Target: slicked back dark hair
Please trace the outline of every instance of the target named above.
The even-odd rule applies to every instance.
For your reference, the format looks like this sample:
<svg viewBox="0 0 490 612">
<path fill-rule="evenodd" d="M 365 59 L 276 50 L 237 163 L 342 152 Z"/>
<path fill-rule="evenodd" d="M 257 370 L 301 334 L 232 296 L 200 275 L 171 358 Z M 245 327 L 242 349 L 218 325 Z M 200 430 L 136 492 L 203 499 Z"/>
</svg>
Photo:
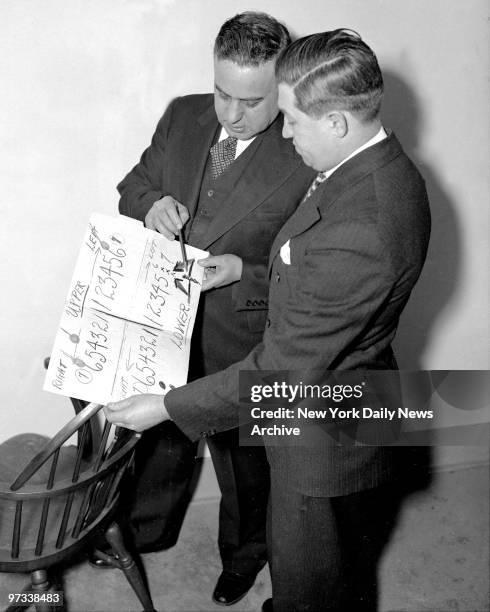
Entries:
<svg viewBox="0 0 490 612">
<path fill-rule="evenodd" d="M 222 26 L 215 40 L 214 53 L 217 58 L 230 60 L 241 66 L 257 66 L 276 58 L 279 54 L 291 41 L 289 33 L 285 26 L 269 15 L 261 12 L 244 12 L 226 21 Z"/>
<path fill-rule="evenodd" d="M 332 110 L 345 110 L 356 114 L 361 121 L 368 122 L 376 118 L 380 109 L 383 92 L 383 79 L 375 54 L 356 32 L 346 29 L 338 29 L 333 31 L 314 34 L 297 40 L 282 52 L 276 63 L 276 76 L 279 83 L 283 82 L 294 88 L 297 107 L 303 112 L 315 118 L 319 118 Z"/>
</svg>

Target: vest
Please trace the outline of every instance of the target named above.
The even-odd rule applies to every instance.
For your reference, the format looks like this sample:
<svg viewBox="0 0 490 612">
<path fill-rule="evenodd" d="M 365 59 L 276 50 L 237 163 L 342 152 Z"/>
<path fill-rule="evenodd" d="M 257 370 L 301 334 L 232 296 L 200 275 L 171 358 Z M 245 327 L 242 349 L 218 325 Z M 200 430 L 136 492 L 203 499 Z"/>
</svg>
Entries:
<svg viewBox="0 0 490 612">
<path fill-rule="evenodd" d="M 211 167 L 211 157 L 209 153 L 201 185 L 197 205 L 188 230 L 187 241 L 190 245 L 206 249 L 205 237 L 209 226 L 225 203 L 228 196 L 232 191 L 248 163 L 251 159 L 257 146 L 257 137 L 234 161 L 228 168 L 215 179 L 212 178 Z M 219 135 L 220 128 L 216 134 Z"/>
</svg>

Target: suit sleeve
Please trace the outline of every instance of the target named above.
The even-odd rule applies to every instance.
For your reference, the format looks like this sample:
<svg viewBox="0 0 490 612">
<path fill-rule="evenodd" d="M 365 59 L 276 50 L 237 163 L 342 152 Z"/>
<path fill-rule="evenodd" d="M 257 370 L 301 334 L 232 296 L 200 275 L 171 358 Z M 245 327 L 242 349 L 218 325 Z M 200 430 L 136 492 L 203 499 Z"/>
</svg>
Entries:
<svg viewBox="0 0 490 612">
<path fill-rule="evenodd" d="M 158 123 L 150 145 L 143 153 L 139 162 L 116 187 L 120 194 L 119 209 L 120 213 L 144 222 L 146 215 L 155 201 L 166 195 L 163 191 L 164 161 L 169 129 L 171 125 L 174 100 L 168 107 L 165 113 Z"/>
<path fill-rule="evenodd" d="M 312 241 L 296 273 L 292 275 L 285 264 L 276 260 L 272 281 L 277 272 L 289 286 L 286 292 L 271 291 L 269 308 L 271 326 L 266 329 L 262 342 L 243 360 L 222 371 L 169 392 L 164 401 L 172 419 L 192 439 L 239 426 L 239 413 L 248 414 L 246 405 L 241 406 L 238 397 L 239 372 L 245 370 L 296 370 L 300 371 L 325 370 L 332 367 L 367 328 L 374 315 L 388 297 L 393 286 L 392 267 L 375 230 L 363 224 L 343 223 L 316 233 L 317 239 Z"/>
</svg>

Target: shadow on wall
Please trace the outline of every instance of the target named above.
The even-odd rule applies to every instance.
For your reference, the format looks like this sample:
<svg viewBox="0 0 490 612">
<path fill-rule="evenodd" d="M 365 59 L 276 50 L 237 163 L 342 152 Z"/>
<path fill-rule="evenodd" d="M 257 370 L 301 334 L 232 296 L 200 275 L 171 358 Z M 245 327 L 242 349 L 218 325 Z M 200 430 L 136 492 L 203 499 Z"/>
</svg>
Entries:
<svg viewBox="0 0 490 612">
<path fill-rule="evenodd" d="M 430 345 L 438 320 L 457 286 L 460 273 L 461 251 L 461 243 L 454 203 L 439 181 L 436 170 L 420 151 L 424 136 L 424 113 L 411 86 L 397 74 L 384 70 L 385 92 L 382 115 L 383 124 L 394 131 L 406 152 L 418 167 L 426 182 L 432 217 L 432 230 L 428 253 L 423 271 L 401 318 L 395 344 L 395 348 L 400 369 L 423 369 L 424 354 Z"/>
</svg>

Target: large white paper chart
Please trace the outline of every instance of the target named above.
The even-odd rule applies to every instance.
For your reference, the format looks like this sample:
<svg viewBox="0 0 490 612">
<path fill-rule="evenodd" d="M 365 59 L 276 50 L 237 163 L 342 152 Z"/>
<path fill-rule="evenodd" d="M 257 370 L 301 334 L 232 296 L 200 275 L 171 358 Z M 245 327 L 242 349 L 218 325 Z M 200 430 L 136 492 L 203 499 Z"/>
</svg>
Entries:
<svg viewBox="0 0 490 612">
<path fill-rule="evenodd" d="M 209 255 L 204 251 L 186 245 L 187 269 L 184 264 L 179 242 L 168 240 L 161 235 L 145 228 L 141 223 L 124 216 L 112 217 L 100 214 L 92 214 L 75 267 L 45 379 L 44 390 L 101 404 L 142 393 L 166 393 L 170 388 L 186 384 L 191 337 L 198 305 L 204 269 L 195 262 Z"/>
</svg>

